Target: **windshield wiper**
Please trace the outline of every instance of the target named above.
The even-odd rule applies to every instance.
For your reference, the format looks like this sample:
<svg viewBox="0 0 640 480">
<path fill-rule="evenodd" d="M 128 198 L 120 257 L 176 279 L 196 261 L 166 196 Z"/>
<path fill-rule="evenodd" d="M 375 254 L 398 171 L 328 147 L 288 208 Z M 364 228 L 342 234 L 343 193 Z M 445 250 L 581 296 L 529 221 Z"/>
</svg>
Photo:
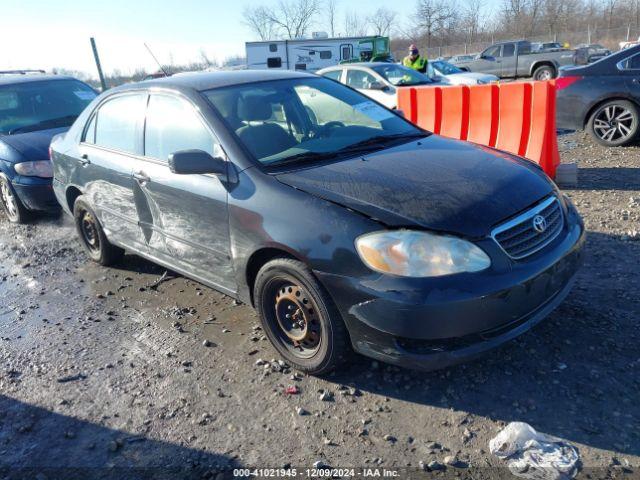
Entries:
<svg viewBox="0 0 640 480">
<path fill-rule="evenodd" d="M 408 140 L 428 136 L 424 133 L 417 133 L 413 134 L 401 134 L 381 135 L 370 138 L 345 147 L 338 150 L 326 152 L 305 152 L 298 154 L 267 164 L 267 166 L 279 166 L 291 163 L 321 161 L 334 159 L 346 154 L 357 153 L 364 151 L 369 151 L 373 148 L 383 146 L 395 140 L 404 139 Z"/>
<path fill-rule="evenodd" d="M 7 133 L 10 135 L 17 133 L 23 132 L 27 132 L 40 130 L 52 126 L 70 126 L 77 117 L 77 115 L 68 115 L 66 116 L 58 117 L 44 120 L 30 125 L 26 125 L 12 129 Z"/>
<path fill-rule="evenodd" d="M 365 140 L 347 146 L 336 151 L 337 154 L 364 151 L 370 150 L 376 147 L 384 146 L 396 140 L 410 140 L 427 136 L 427 133 L 412 133 L 410 134 L 406 133 L 404 134 L 392 134 L 375 136 Z"/>
</svg>

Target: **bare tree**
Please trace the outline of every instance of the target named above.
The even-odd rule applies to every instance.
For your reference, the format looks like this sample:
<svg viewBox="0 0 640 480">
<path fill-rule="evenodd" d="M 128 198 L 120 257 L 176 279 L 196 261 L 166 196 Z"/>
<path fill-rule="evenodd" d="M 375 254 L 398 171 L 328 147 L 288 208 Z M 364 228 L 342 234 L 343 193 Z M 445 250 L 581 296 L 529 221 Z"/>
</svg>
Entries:
<svg viewBox="0 0 640 480">
<path fill-rule="evenodd" d="M 365 36 L 369 34 L 369 23 L 367 18 L 355 11 L 350 11 L 345 14 L 344 23 L 344 35 L 348 37 L 357 36 Z"/>
<path fill-rule="evenodd" d="M 422 29 L 426 38 L 427 48 L 431 46 L 433 36 L 443 31 L 448 21 L 455 17 L 449 2 L 445 0 L 419 0 L 417 7 L 418 16 L 417 23 Z"/>
<path fill-rule="evenodd" d="M 368 17 L 368 22 L 371 26 L 375 35 L 388 36 L 397 18 L 397 12 L 391 10 L 384 7 L 379 7 L 372 15 Z"/>
<path fill-rule="evenodd" d="M 261 40 L 269 40 L 274 38 L 275 34 L 275 26 L 272 20 L 272 14 L 265 6 L 258 6 L 256 7 L 245 7 L 243 14 L 243 23 Z"/>
<path fill-rule="evenodd" d="M 326 0 L 327 17 L 329 29 L 329 33 L 331 37 L 336 37 L 336 31 L 337 9 L 337 0 Z"/>
<path fill-rule="evenodd" d="M 469 43 L 474 41 L 481 29 L 483 21 L 482 11 L 484 6 L 484 0 L 466 0 L 463 6 L 461 27 L 465 30 L 466 43 Z"/>
<path fill-rule="evenodd" d="M 291 39 L 304 37 L 312 24 L 320 10 L 320 0 L 280 0 L 275 11 L 270 9 L 268 18 L 272 24 L 284 31 L 287 38 Z"/>
</svg>

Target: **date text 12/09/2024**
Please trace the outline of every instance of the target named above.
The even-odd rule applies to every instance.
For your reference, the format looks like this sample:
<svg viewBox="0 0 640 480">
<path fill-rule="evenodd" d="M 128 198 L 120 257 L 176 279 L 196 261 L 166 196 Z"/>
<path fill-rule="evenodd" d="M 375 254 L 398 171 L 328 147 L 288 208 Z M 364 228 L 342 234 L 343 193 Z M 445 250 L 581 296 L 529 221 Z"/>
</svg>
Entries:
<svg viewBox="0 0 640 480">
<path fill-rule="evenodd" d="M 234 478 L 252 477 L 255 478 L 398 478 L 400 474 L 398 470 L 383 468 L 329 468 L 315 467 L 313 468 L 267 468 L 245 469 L 234 469 L 233 474 Z"/>
</svg>

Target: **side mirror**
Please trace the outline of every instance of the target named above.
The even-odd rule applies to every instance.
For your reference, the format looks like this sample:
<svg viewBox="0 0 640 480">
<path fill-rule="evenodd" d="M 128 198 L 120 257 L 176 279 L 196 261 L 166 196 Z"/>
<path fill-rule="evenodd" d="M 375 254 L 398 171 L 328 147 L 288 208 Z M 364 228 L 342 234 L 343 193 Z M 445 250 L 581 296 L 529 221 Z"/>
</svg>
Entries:
<svg viewBox="0 0 640 480">
<path fill-rule="evenodd" d="M 389 89 L 389 87 L 381 82 L 377 81 L 375 81 L 370 84 L 368 89 L 373 90 L 385 91 Z"/>
<path fill-rule="evenodd" d="M 482 55 L 481 58 L 488 61 L 495 61 L 495 57 L 487 55 Z"/>
<path fill-rule="evenodd" d="M 169 155 L 168 161 L 169 167 L 171 172 L 177 174 L 213 174 L 219 176 L 225 175 L 227 170 L 227 162 L 223 159 L 218 157 L 214 157 L 208 153 L 201 150 L 182 150 Z"/>
</svg>

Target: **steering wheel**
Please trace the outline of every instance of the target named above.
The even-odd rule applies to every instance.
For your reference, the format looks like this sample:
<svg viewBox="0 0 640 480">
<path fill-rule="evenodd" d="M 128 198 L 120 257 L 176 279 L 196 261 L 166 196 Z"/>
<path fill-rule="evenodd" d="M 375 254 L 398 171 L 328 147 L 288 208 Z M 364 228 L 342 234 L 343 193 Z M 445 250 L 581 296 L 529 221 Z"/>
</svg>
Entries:
<svg viewBox="0 0 640 480">
<path fill-rule="evenodd" d="M 332 129 L 337 128 L 345 127 L 345 123 L 338 121 L 330 121 L 323 125 L 318 125 L 314 132 L 314 138 L 322 138 L 330 136 Z"/>
</svg>

